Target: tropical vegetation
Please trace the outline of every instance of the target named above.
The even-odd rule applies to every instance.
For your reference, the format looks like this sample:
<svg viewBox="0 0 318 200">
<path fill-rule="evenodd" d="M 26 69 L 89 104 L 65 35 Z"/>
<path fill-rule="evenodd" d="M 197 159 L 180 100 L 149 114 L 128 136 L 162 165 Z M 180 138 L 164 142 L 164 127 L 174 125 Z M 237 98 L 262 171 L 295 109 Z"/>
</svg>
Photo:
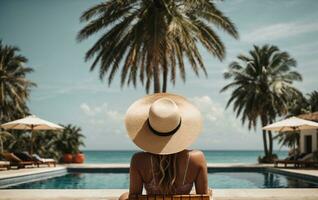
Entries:
<svg viewBox="0 0 318 200">
<path fill-rule="evenodd" d="M 30 114 L 27 105 L 27 101 L 29 98 L 31 89 L 37 85 L 28 79 L 26 76 L 33 72 L 32 68 L 26 66 L 28 59 L 19 53 L 19 48 L 15 46 L 4 45 L 0 39 L 0 119 L 0 124 L 21 118 Z M 70 124 L 65 126 L 65 128 L 62 133 L 58 133 L 51 131 L 45 131 L 35 132 L 34 144 L 34 152 L 45 157 L 52 157 L 59 160 L 65 152 L 78 153 L 80 147 L 84 145 L 83 139 L 84 137 L 79 127 Z M 0 128 L 0 152 L 6 151 L 13 152 L 18 152 L 29 151 L 30 147 L 30 140 L 31 134 L 28 132 L 19 130 L 5 131 Z"/>
<path fill-rule="evenodd" d="M 85 138 L 82 133 L 81 128 L 71 124 L 66 125 L 62 127 L 64 127 L 63 131 L 59 132 L 53 131 L 39 131 L 35 132 L 34 143 L 33 142 L 34 148 L 34 153 L 38 154 L 44 157 L 54 158 L 57 160 L 61 160 L 64 154 L 67 153 L 75 154 L 80 152 L 80 147 L 85 146 L 83 140 Z M 30 147 L 30 136 L 20 131 L 16 131 L 11 134 L 15 137 L 8 138 L 4 143 L 5 150 L 9 152 L 18 152 L 29 151 Z"/>
<path fill-rule="evenodd" d="M 236 117 L 240 117 L 243 124 L 247 123 L 249 129 L 257 127 L 257 122 L 260 121 L 262 126 L 272 123 L 277 117 L 286 115 L 288 112 L 288 106 L 291 99 L 301 94 L 292 84 L 296 81 L 301 81 L 302 79 L 301 75 L 292 69 L 296 67 L 296 60 L 290 56 L 287 52 L 280 50 L 277 46 L 269 45 L 258 46 L 254 45 L 253 48 L 248 55 L 240 55 L 237 57 L 238 61 L 232 62 L 229 66 L 227 72 L 224 73 L 224 78 L 232 81 L 221 89 L 221 93 L 231 89 L 232 90 L 231 95 L 227 103 L 227 107 L 232 104 L 234 112 L 236 112 Z M 263 162 L 270 162 L 276 157 L 273 153 L 273 139 L 271 131 L 267 131 L 263 130 L 263 143 L 265 156 L 259 160 Z"/>
<path fill-rule="evenodd" d="M 26 104 L 29 97 L 31 88 L 37 85 L 25 77 L 34 70 L 31 68 L 26 66 L 28 59 L 19 53 L 19 48 L 15 46 L 6 45 L 2 43 L 2 40 L 0 40 L 0 109 L 0 124 L 19 118 L 23 117 L 28 114 L 29 110 Z M 4 149 L 4 145 L 3 143 L 7 140 L 12 139 L 14 136 L 8 132 L 3 130 L 0 127 L 0 150 L 2 153 Z"/>
<path fill-rule="evenodd" d="M 11 137 L 13 137 L 9 132 L 5 131 L 1 131 L 0 134 L 0 153 L 4 152 L 3 142 L 7 139 Z"/>
<path fill-rule="evenodd" d="M 75 126 L 71 124 L 67 124 L 69 125 L 64 126 L 63 132 L 60 134 L 59 135 L 58 139 L 56 142 L 56 147 L 62 154 L 69 153 L 73 154 L 81 152 L 80 151 L 80 147 L 85 145 L 83 140 L 85 137 L 82 133 L 82 131 L 80 127 Z"/>
<path fill-rule="evenodd" d="M 296 116 L 302 114 L 317 112 L 318 110 L 318 91 L 315 90 L 305 96 L 301 94 L 297 96 L 292 100 L 290 101 L 289 106 L 289 112 L 288 116 Z"/>
<path fill-rule="evenodd" d="M 205 1 L 179 0 L 172 1 L 168 0 L 110 0 L 91 7 L 82 14 L 80 20 L 86 23 L 85 27 L 80 30 L 77 37 L 78 41 L 82 41 L 94 35 L 99 35 L 99 39 L 95 43 L 86 53 L 85 60 L 93 60 L 90 70 L 94 70 L 99 64 L 99 76 L 102 80 L 108 74 L 108 84 L 110 85 L 117 71 L 121 70 L 121 86 L 133 84 L 136 87 L 138 76 L 141 83 L 146 89 L 148 93 L 152 83 L 155 92 L 166 92 L 168 79 L 170 75 L 170 81 L 175 84 L 178 69 L 182 81 L 186 80 L 185 58 L 189 63 L 194 72 L 198 77 L 201 70 L 206 75 L 208 75 L 201 55 L 198 46 L 200 44 L 212 55 L 221 60 L 225 57 L 225 47 L 220 38 L 212 27 L 213 26 L 224 31 L 234 38 L 238 38 L 238 33 L 233 23 L 216 7 L 214 2 L 210 0 Z"/>
<path fill-rule="evenodd" d="M 4 45 L 0 39 L 0 109 L 0 124 L 19 118 L 24 117 L 29 111 L 26 103 L 29 97 L 31 88 L 37 85 L 25 77 L 34 70 L 31 68 L 26 66 L 27 60 L 23 55 L 19 54 L 19 48 L 15 46 Z"/>
</svg>

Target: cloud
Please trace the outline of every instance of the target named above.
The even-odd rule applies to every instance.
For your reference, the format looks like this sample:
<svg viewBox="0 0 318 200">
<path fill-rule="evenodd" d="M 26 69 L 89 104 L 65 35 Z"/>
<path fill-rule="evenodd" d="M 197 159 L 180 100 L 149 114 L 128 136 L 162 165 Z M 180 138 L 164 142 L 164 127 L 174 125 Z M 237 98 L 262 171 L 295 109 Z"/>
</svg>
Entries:
<svg viewBox="0 0 318 200">
<path fill-rule="evenodd" d="M 252 30 L 247 33 L 243 35 L 242 39 L 243 41 L 253 43 L 253 42 L 264 41 L 282 39 L 286 38 L 287 39 L 293 36 L 296 36 L 302 34 L 313 32 L 317 32 L 318 30 L 318 23 L 316 22 L 307 22 L 302 21 L 298 22 L 293 22 L 279 23 L 265 26 Z"/>
<path fill-rule="evenodd" d="M 223 118 L 223 109 L 221 109 L 221 106 L 213 101 L 212 100 L 209 96 L 202 96 L 198 97 L 195 97 L 190 100 L 198 107 L 202 114 L 205 119 L 211 122 L 213 122 L 219 119 Z"/>
<path fill-rule="evenodd" d="M 223 134 L 233 134 L 231 133 L 240 134 L 244 134 L 248 132 L 246 127 L 242 126 L 239 119 L 236 119 L 234 115 L 231 111 L 225 111 L 223 106 L 219 103 L 213 100 L 212 99 L 211 97 L 207 95 L 202 95 L 204 96 L 197 96 L 189 99 L 193 102 L 193 103 L 200 111 L 204 119 L 204 132 L 208 132 L 212 131 L 222 135 Z"/>
<path fill-rule="evenodd" d="M 86 138 L 85 142 L 88 149 L 132 149 L 136 148 L 128 138 L 127 139 L 128 135 L 126 133 L 124 123 L 124 112 L 121 112 L 117 107 L 115 103 L 106 102 L 96 105 L 84 102 L 79 105 L 80 112 L 83 114 L 80 117 L 81 123 L 86 134 L 85 133 Z"/>
<path fill-rule="evenodd" d="M 85 103 L 82 103 L 80 106 L 81 111 L 82 111 L 87 115 L 91 115 L 91 110 L 89 106 Z"/>
<path fill-rule="evenodd" d="M 109 107 L 107 103 L 104 103 L 100 105 L 95 106 L 89 105 L 86 103 L 82 103 L 80 106 L 81 111 L 87 116 L 90 117 L 94 117 L 93 120 L 99 121 L 100 119 L 104 119 L 105 117 L 108 119 L 118 122 L 122 122 L 124 118 L 124 114 L 110 108 Z"/>
<path fill-rule="evenodd" d="M 246 126 L 242 126 L 240 120 L 235 118 L 235 116 L 232 111 L 228 110 L 224 110 L 224 106 L 209 95 L 204 95 L 200 96 L 196 96 L 189 99 L 201 112 L 204 118 L 202 135 L 198 139 L 192 147 L 196 148 L 215 149 L 248 149 L 255 148 L 253 149 L 261 148 L 262 139 L 260 134 L 253 134 L 253 132 L 249 131 Z M 251 142 L 246 142 L 248 140 Z"/>
</svg>

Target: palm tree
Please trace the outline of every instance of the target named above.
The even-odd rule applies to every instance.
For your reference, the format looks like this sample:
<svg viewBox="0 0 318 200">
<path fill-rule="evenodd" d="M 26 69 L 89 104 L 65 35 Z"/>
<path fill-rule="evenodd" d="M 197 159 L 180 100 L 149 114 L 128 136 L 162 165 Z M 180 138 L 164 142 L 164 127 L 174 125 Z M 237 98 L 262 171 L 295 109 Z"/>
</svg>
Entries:
<svg viewBox="0 0 318 200">
<path fill-rule="evenodd" d="M 108 84 L 110 85 L 117 71 L 121 69 L 121 86 L 133 84 L 136 87 L 138 75 L 143 86 L 145 84 L 147 94 L 153 80 L 154 92 L 165 92 L 167 87 L 168 76 L 170 72 L 170 81 L 175 85 L 177 67 L 182 80 L 185 81 L 186 74 L 184 58 L 187 58 L 194 72 L 198 76 L 201 69 L 206 76 L 207 74 L 203 61 L 197 45 L 199 43 L 213 55 L 222 60 L 225 55 L 225 49 L 224 45 L 219 37 L 210 25 L 212 24 L 223 30 L 234 38 L 238 38 L 238 34 L 234 25 L 215 5 L 211 0 L 205 1 L 179 0 L 172 1 L 168 0 L 110 0 L 94 6 L 83 13 L 80 20 L 87 23 L 85 27 L 79 32 L 77 37 L 78 41 L 83 41 L 91 36 L 101 32 L 101 36 L 95 43 L 86 53 L 85 60 L 93 60 L 90 70 L 94 70 L 98 64 L 100 65 L 99 72 L 100 79 L 104 79 L 108 73 Z M 160 79 L 161 75 L 163 79 L 162 90 L 160 87 Z"/>
<path fill-rule="evenodd" d="M 307 98 L 301 94 L 297 95 L 290 101 L 289 106 L 288 113 L 287 117 L 295 116 L 303 114 L 317 112 L 318 110 L 318 92 L 316 91 L 314 91 L 306 95 L 307 97 Z"/>
<path fill-rule="evenodd" d="M 277 134 L 274 138 L 275 140 L 276 138 L 281 145 L 282 146 L 286 146 L 290 148 L 295 148 L 297 146 L 298 150 L 300 146 L 299 144 L 300 140 L 300 132 L 291 131 L 289 132 L 281 132 Z"/>
<path fill-rule="evenodd" d="M 20 50 L 14 46 L 3 45 L 0 39 L 0 109 L 0 123 L 7 122 L 17 118 L 22 117 L 29 111 L 26 105 L 26 102 L 29 96 L 31 87 L 35 86 L 36 84 L 26 79 L 26 75 L 34 70 L 25 66 L 27 60 L 23 55 L 17 54 Z"/>
<path fill-rule="evenodd" d="M 314 112 L 318 111 L 318 91 L 314 91 L 308 94 L 308 100 L 309 108 L 310 112 Z"/>
<path fill-rule="evenodd" d="M 34 147 L 34 153 L 36 153 L 42 156 L 43 157 L 53 158 L 57 160 L 59 160 L 60 159 L 62 154 L 56 146 L 57 142 L 60 138 L 60 132 L 59 132 L 48 130 L 44 131 L 41 131 L 37 132 L 36 137 L 34 137 L 34 143 L 33 141 Z"/>
<path fill-rule="evenodd" d="M 277 116 L 281 116 L 287 113 L 288 107 L 288 103 L 293 96 L 300 93 L 292 85 L 293 81 L 302 81 L 301 75 L 297 72 L 292 70 L 292 68 L 296 67 L 296 61 L 286 52 L 280 51 L 278 47 L 275 46 L 265 45 L 261 47 L 253 45 L 255 46 L 249 53 L 249 55 L 239 55 L 237 61 L 231 63 L 227 72 L 224 73 L 225 79 L 232 79 L 232 82 L 225 86 L 221 91 L 222 92 L 233 89 L 231 96 L 227 103 L 227 107 L 232 103 L 234 112 L 236 112 L 236 117 L 241 117 L 242 124 L 248 123 L 248 127 L 249 129 L 257 127 L 257 121 L 260 120 L 262 127 L 273 122 Z M 272 134 L 269 130 L 268 135 L 264 129 L 263 132 L 263 139 L 265 158 L 266 159 L 272 160 L 273 141 Z M 267 134 L 269 142 L 269 148 L 267 142 Z"/>
<path fill-rule="evenodd" d="M 308 99 L 302 94 L 300 93 L 299 95 L 295 95 L 294 98 L 292 98 L 288 104 L 288 113 L 286 117 L 287 118 L 294 116 L 297 116 L 301 114 L 308 113 L 310 108 L 309 107 Z"/>
<path fill-rule="evenodd" d="M 15 130 L 10 132 L 13 137 L 8 137 L 4 142 L 4 148 L 9 152 L 19 152 L 28 151 L 30 146 L 30 139 L 29 135 L 25 134 L 22 134 L 25 132 L 21 130 Z"/>
<path fill-rule="evenodd" d="M 9 132 L 5 131 L 0 131 L 0 152 L 1 154 L 4 150 L 4 144 L 3 146 L 4 140 L 5 142 L 7 138 L 14 138 L 13 135 L 12 136 Z"/>
<path fill-rule="evenodd" d="M 62 154 L 69 153 L 77 153 L 81 150 L 79 150 L 80 146 L 85 146 L 83 139 L 85 137 L 81 132 L 81 128 L 70 124 L 64 126 L 63 132 L 57 135 L 59 136 L 56 142 L 56 146 L 58 150 L 62 152 Z"/>
</svg>

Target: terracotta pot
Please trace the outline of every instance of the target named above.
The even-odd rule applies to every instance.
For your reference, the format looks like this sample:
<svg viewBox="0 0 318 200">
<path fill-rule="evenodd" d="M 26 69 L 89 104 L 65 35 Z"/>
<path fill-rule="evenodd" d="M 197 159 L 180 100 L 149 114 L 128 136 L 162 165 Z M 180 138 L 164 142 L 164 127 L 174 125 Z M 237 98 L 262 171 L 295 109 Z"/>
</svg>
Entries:
<svg viewBox="0 0 318 200">
<path fill-rule="evenodd" d="M 73 160 L 74 163 L 84 163 L 85 159 L 85 155 L 82 153 L 78 153 L 74 155 Z"/>
<path fill-rule="evenodd" d="M 64 163 L 71 163 L 73 159 L 73 155 L 71 154 L 65 154 L 64 153 L 63 158 Z"/>
</svg>

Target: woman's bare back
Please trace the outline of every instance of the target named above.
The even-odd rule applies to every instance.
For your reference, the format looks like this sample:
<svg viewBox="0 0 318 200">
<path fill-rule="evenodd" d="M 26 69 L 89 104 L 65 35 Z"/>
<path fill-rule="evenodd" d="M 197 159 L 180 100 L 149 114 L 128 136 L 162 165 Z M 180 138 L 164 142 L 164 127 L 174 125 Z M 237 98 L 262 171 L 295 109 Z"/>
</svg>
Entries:
<svg viewBox="0 0 318 200">
<path fill-rule="evenodd" d="M 208 194 L 207 168 L 206 161 L 204 155 L 201 151 L 195 150 L 183 150 L 177 154 L 177 171 L 176 180 L 175 184 L 176 188 L 181 188 L 187 185 L 192 185 L 194 182 L 196 193 L 199 194 Z M 153 172 L 159 169 L 159 165 L 153 154 L 144 152 L 140 152 L 135 154 L 131 159 L 130 172 L 130 185 L 129 194 L 141 194 L 142 192 L 143 185 L 148 185 L 153 184 L 153 182 L 157 183 L 157 187 L 159 181 Z M 180 189 L 180 193 L 189 193 L 187 189 Z M 150 193 L 154 192 L 153 190 L 146 192 Z"/>
</svg>

